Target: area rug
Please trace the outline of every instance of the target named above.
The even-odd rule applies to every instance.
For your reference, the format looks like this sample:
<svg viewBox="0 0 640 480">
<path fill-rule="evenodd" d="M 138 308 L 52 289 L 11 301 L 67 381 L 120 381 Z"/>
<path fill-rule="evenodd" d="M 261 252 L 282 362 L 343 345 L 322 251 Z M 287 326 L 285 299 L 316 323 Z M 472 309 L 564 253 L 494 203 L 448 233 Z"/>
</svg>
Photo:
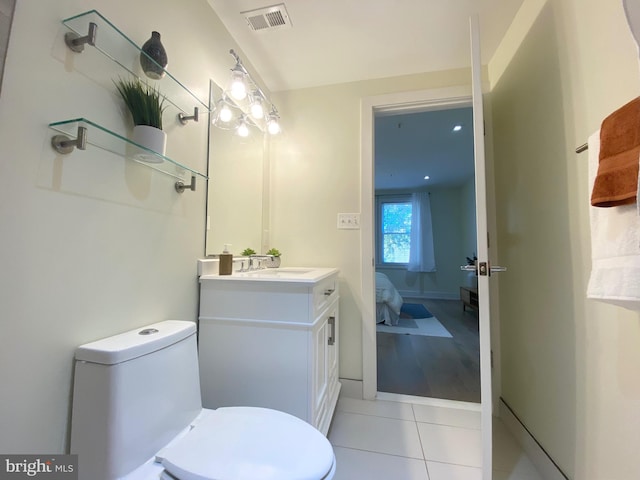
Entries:
<svg viewBox="0 0 640 480">
<path fill-rule="evenodd" d="M 403 303 L 400 313 L 401 318 L 406 318 L 421 319 L 426 318 L 433 317 L 433 314 L 428 311 L 422 304 L 408 303 Z"/>
<path fill-rule="evenodd" d="M 405 318 L 400 318 L 398 324 L 395 326 L 389 326 L 382 323 L 376 325 L 377 332 L 397 334 L 429 336 L 452 338 L 452 336 L 449 332 L 433 315 L 427 318 L 413 318 L 409 319 Z"/>
</svg>

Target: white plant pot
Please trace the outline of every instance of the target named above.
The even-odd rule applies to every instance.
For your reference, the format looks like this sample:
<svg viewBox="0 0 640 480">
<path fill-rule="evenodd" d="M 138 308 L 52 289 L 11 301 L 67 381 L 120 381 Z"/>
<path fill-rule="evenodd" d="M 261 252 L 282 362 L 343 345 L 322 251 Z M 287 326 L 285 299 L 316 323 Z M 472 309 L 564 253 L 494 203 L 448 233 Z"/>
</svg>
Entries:
<svg viewBox="0 0 640 480">
<path fill-rule="evenodd" d="M 281 264 L 281 258 L 279 257 L 271 256 L 266 262 L 266 266 L 269 268 L 279 268 Z"/>
<path fill-rule="evenodd" d="M 164 155 L 166 150 L 166 141 L 167 137 L 166 132 L 157 128 L 145 125 L 136 125 L 133 129 L 132 141 L 137 144 L 159 154 Z M 163 162 L 163 159 L 143 149 L 136 148 L 133 157 L 137 160 L 149 163 L 159 163 Z"/>
</svg>

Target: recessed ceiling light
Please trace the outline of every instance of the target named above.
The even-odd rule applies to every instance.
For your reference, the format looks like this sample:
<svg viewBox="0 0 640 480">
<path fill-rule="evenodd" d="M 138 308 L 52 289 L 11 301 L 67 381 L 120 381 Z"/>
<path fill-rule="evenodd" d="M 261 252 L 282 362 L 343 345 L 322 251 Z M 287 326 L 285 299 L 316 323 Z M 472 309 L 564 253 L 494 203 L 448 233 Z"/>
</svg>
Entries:
<svg viewBox="0 0 640 480">
<path fill-rule="evenodd" d="M 462 130 L 462 126 L 460 125 L 456 125 L 453 127 L 453 131 L 456 132 L 460 131 Z"/>
<path fill-rule="evenodd" d="M 430 178 L 427 174 L 425 177 L 424 175 L 424 180 L 429 180 Z"/>
</svg>

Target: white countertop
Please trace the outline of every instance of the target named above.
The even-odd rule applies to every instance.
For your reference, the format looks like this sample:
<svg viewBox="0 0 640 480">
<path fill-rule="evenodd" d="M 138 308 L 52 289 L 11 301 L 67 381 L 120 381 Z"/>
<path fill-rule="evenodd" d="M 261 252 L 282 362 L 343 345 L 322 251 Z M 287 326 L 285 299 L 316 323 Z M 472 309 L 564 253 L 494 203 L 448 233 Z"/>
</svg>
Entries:
<svg viewBox="0 0 640 480">
<path fill-rule="evenodd" d="M 271 282 L 286 282 L 315 283 L 324 279 L 338 272 L 338 269 L 334 268 L 306 267 L 284 267 L 282 268 L 270 268 L 246 272 L 235 272 L 231 275 L 204 275 L 200 276 L 200 281 L 223 281 L 244 282 L 248 281 Z"/>
</svg>

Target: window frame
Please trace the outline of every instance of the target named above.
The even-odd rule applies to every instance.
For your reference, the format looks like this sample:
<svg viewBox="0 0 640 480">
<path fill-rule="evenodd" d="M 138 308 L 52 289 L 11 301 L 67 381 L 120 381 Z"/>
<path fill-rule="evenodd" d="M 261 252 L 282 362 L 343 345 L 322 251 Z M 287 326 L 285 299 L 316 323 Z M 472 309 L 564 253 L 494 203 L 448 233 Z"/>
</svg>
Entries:
<svg viewBox="0 0 640 480">
<path fill-rule="evenodd" d="M 375 196 L 376 220 L 375 232 L 376 236 L 375 254 L 376 262 L 376 267 L 404 269 L 408 267 L 409 262 L 399 263 L 401 262 L 384 262 L 384 237 L 382 217 L 384 204 L 393 203 L 407 203 L 411 206 L 413 215 L 412 193 L 397 193 L 395 194 L 381 194 Z M 411 242 L 411 237 L 409 241 Z"/>
</svg>

